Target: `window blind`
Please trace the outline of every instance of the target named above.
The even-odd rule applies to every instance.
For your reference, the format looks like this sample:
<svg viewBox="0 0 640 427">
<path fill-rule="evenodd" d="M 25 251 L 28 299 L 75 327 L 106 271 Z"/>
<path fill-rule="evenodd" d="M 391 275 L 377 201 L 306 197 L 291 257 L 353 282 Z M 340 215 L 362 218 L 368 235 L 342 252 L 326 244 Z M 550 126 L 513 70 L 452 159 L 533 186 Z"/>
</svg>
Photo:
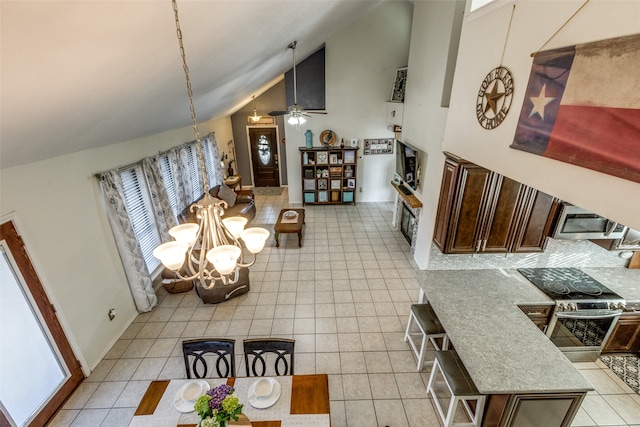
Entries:
<svg viewBox="0 0 640 427">
<path fill-rule="evenodd" d="M 158 161 L 162 175 L 163 181 L 171 206 L 174 215 L 177 219 L 178 211 L 178 204 L 175 181 L 169 154 L 168 153 L 159 157 Z"/>
<path fill-rule="evenodd" d="M 196 145 L 192 144 L 186 147 L 187 158 L 189 167 L 189 172 L 191 180 L 191 190 L 192 200 L 197 200 L 203 193 L 201 178 L 201 174 L 199 166 Z"/>
<path fill-rule="evenodd" d="M 133 229 L 149 272 L 153 271 L 159 266 L 160 261 L 151 254 L 155 248 L 161 244 L 160 237 L 153 216 L 153 210 L 151 205 L 147 186 L 143 175 L 139 166 L 135 166 L 121 171 L 120 172 L 127 211 L 131 220 Z"/>
</svg>

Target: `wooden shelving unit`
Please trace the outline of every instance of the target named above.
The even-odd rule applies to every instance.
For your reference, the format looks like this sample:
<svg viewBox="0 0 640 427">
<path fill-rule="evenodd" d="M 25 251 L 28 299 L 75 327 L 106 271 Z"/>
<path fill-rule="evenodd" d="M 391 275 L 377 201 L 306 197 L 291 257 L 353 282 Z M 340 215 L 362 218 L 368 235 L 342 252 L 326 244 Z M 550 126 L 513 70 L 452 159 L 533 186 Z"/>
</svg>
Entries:
<svg viewBox="0 0 640 427">
<path fill-rule="evenodd" d="M 302 176 L 302 196 L 303 204 L 335 204 L 356 203 L 357 181 L 357 172 L 358 148 L 323 147 L 311 148 L 299 147 Z"/>
</svg>

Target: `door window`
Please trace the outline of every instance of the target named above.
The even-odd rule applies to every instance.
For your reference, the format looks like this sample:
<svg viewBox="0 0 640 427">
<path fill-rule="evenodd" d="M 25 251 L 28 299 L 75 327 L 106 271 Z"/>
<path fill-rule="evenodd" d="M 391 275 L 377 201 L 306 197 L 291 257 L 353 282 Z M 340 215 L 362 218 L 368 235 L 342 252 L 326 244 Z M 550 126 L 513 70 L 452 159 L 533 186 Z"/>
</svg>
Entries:
<svg viewBox="0 0 640 427">
<path fill-rule="evenodd" d="M 262 165 L 266 166 L 270 164 L 272 152 L 270 143 L 266 136 L 267 135 L 260 135 L 257 145 L 258 145 L 258 154 L 259 160 L 262 164 Z"/>
</svg>

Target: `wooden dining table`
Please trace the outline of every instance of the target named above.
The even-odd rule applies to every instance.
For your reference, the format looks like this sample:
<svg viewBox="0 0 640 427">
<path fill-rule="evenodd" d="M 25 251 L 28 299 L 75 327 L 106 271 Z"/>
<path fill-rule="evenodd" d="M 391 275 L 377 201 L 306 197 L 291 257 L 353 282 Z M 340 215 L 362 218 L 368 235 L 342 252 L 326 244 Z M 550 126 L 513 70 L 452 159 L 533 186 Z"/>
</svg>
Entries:
<svg viewBox="0 0 640 427">
<path fill-rule="evenodd" d="M 248 393 L 250 386 L 259 379 L 255 377 L 244 377 L 216 379 L 206 379 L 211 388 L 223 384 L 234 386 L 235 394 L 243 405 L 243 415 L 238 422 L 230 422 L 228 427 L 239 426 L 266 427 L 330 427 L 330 413 L 328 377 L 325 373 L 314 375 L 299 375 L 274 377 L 281 385 L 281 396 L 273 406 L 263 409 L 255 408 L 248 403 Z M 191 380 L 179 379 L 181 380 L 164 380 L 152 381 L 146 391 L 129 425 L 131 427 L 196 427 L 200 419 L 196 412 L 181 413 L 174 407 L 174 400 L 181 387 Z"/>
</svg>

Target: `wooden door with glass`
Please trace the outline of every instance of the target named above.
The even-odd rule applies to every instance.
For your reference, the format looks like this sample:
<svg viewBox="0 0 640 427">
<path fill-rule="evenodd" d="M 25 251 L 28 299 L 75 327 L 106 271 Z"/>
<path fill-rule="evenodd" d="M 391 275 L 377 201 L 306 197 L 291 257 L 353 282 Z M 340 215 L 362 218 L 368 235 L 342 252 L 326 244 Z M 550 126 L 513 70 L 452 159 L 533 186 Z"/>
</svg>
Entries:
<svg viewBox="0 0 640 427">
<path fill-rule="evenodd" d="M 248 129 L 251 151 L 251 155 L 254 183 L 254 187 L 276 187 L 280 186 L 277 140 L 277 129 L 274 127 L 251 127 Z"/>
</svg>

